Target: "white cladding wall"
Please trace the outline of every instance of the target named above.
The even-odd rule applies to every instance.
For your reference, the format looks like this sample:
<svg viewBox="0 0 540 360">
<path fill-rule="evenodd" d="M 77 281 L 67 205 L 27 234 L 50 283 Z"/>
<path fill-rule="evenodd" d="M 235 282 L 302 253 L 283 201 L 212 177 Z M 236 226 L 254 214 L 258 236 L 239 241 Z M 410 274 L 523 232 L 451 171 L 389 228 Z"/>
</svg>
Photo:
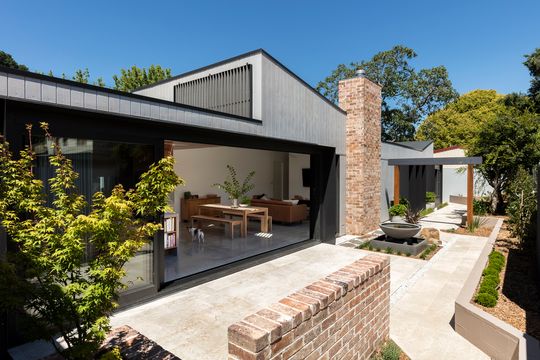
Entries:
<svg viewBox="0 0 540 360">
<path fill-rule="evenodd" d="M 242 181 L 251 170 L 256 172 L 253 181 L 255 188 L 247 195 L 250 197 L 255 194 L 264 194 L 273 198 L 274 161 L 281 162 L 287 167 L 289 153 L 219 146 L 202 148 L 174 150 L 175 164 L 175 172 L 185 180 L 186 184 L 177 188 L 175 192 L 174 201 L 175 211 L 179 212 L 180 201 L 185 191 L 202 196 L 209 194 L 218 194 L 224 203 L 228 202 L 228 196 L 221 189 L 211 186 L 216 183 L 222 183 L 228 174 L 227 164 L 233 166 L 237 172 L 238 178 Z"/>
<path fill-rule="evenodd" d="M 433 144 L 429 145 L 422 151 L 395 144 L 383 142 L 381 148 L 381 221 L 385 221 L 390 218 L 388 212 L 389 207 L 394 195 L 393 187 L 394 185 L 394 167 L 388 165 L 388 159 L 409 158 L 433 158 Z"/>
</svg>

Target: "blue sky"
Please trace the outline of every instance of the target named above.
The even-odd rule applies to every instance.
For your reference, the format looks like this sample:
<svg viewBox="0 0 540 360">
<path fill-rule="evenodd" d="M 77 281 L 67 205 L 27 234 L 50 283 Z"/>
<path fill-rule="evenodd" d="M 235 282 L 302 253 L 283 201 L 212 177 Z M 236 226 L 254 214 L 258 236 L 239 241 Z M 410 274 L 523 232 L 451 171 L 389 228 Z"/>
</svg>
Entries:
<svg viewBox="0 0 540 360">
<path fill-rule="evenodd" d="M 401 44 L 412 47 L 419 55 L 413 64 L 418 68 L 445 65 L 457 90 L 462 93 L 478 88 L 491 88 L 503 93 L 527 90 L 530 77 L 523 63 L 523 56 L 540 46 L 540 0 L 502 1 L 498 0 L 408 1 L 171 1 L 12 1 L 2 0 L 0 27 L 0 49 L 10 53 L 20 62 L 26 64 L 30 69 L 71 75 L 76 69 L 88 67 L 93 78 L 102 76 L 108 85 L 113 85 L 112 76 L 123 67 L 157 64 L 172 68 L 173 75 L 262 47 L 313 86 L 339 64 L 367 59 L 377 52 Z"/>
</svg>

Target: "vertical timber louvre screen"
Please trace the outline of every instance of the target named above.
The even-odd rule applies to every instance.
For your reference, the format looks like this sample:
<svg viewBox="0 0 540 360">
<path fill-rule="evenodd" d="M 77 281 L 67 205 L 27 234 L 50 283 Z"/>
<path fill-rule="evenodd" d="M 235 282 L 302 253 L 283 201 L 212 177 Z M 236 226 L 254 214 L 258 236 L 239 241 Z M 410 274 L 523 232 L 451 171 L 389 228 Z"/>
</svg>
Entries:
<svg viewBox="0 0 540 360">
<path fill-rule="evenodd" d="M 218 73 L 209 75 L 205 77 L 176 85 L 174 88 L 174 101 L 179 103 L 251 118 L 252 116 L 252 64 L 246 64 L 246 65 Z"/>
</svg>

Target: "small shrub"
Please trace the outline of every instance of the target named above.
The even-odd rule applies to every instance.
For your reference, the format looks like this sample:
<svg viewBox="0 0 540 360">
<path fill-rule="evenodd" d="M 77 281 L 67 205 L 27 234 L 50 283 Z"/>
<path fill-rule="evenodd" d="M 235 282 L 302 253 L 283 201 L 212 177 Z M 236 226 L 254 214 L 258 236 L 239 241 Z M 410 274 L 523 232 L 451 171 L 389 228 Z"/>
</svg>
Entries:
<svg viewBox="0 0 540 360">
<path fill-rule="evenodd" d="M 412 224 L 418 224 L 419 220 L 420 220 L 421 216 L 419 211 L 415 211 L 409 208 L 408 208 L 406 212 L 405 219 L 406 222 Z"/>
<path fill-rule="evenodd" d="M 393 205 L 389 210 L 389 215 L 392 216 L 405 216 L 405 215 L 407 212 L 408 207 L 406 205 L 399 203 L 401 204 L 395 205 Z"/>
<path fill-rule="evenodd" d="M 411 255 L 412 254 L 408 252 L 404 254 L 406 255 L 404 256 L 410 257 Z"/>
<path fill-rule="evenodd" d="M 537 187 L 535 177 L 520 167 L 518 170 L 514 180 L 510 184 L 508 191 L 508 202 L 507 213 L 509 217 L 508 221 L 513 235 L 520 239 L 522 246 L 529 239 L 534 239 L 535 227 L 535 221 L 537 209 L 537 198 L 536 191 Z"/>
<path fill-rule="evenodd" d="M 368 250 L 373 251 L 374 248 L 373 247 L 371 244 L 371 242 L 368 247 Z"/>
<path fill-rule="evenodd" d="M 431 203 L 435 202 L 437 194 L 433 192 L 426 192 L 425 197 L 426 204 L 427 203 Z"/>
<path fill-rule="evenodd" d="M 393 249 L 391 247 L 387 247 L 385 251 L 387 254 L 391 254 L 393 253 Z"/>
<path fill-rule="evenodd" d="M 478 292 L 479 293 L 486 293 L 491 295 L 497 299 L 498 299 L 498 292 L 496 288 L 489 286 L 486 284 L 482 284 L 479 289 Z"/>
<path fill-rule="evenodd" d="M 401 256 L 402 255 L 401 251 L 397 251 L 397 253 L 396 254 Z"/>
<path fill-rule="evenodd" d="M 120 350 L 118 347 L 114 347 L 113 349 L 102 355 L 99 359 L 100 360 L 122 360 L 122 358 Z"/>
<path fill-rule="evenodd" d="M 385 343 L 381 350 L 381 354 L 380 354 L 383 360 L 399 360 L 401 354 L 401 350 L 394 342 L 390 341 L 386 343 Z"/>
<path fill-rule="evenodd" d="M 489 200 L 482 199 L 478 200 L 479 199 L 473 199 L 473 210 L 474 214 L 479 215 L 484 215 L 490 212 L 490 210 L 491 204 Z"/>
<path fill-rule="evenodd" d="M 493 296 L 487 293 L 478 293 L 476 297 L 475 302 L 476 302 L 481 305 L 487 307 L 493 307 L 497 304 L 497 299 Z"/>
<path fill-rule="evenodd" d="M 494 283 L 497 287 L 500 283 L 500 279 L 498 275 L 497 275 L 490 274 L 485 276 L 483 281 L 488 281 Z"/>
<path fill-rule="evenodd" d="M 447 202 L 446 202 L 444 202 L 440 204 L 437 206 L 437 209 L 441 209 L 449 205 L 448 204 Z"/>
<path fill-rule="evenodd" d="M 472 221 L 466 225 L 466 228 L 469 233 L 473 233 L 479 228 L 483 225 L 484 225 L 486 221 L 487 220 L 477 216 L 474 216 Z"/>
<path fill-rule="evenodd" d="M 407 207 L 411 206 L 410 205 L 410 203 L 408 199 L 402 196 L 401 195 L 399 202 Z"/>
<path fill-rule="evenodd" d="M 485 276 L 491 275 L 498 276 L 500 270 L 495 269 L 494 267 L 489 267 L 488 265 L 483 271 L 482 275 Z"/>
<path fill-rule="evenodd" d="M 375 248 L 376 251 L 379 252 L 382 250 L 379 248 Z"/>
</svg>

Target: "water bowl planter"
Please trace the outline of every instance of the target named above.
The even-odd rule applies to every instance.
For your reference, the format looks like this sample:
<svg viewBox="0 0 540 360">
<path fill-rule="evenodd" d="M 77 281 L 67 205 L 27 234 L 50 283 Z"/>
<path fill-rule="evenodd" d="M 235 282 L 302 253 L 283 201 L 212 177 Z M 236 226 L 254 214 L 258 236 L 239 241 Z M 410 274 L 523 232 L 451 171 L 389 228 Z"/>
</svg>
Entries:
<svg viewBox="0 0 540 360">
<path fill-rule="evenodd" d="M 421 229 L 420 225 L 398 222 L 388 222 L 379 225 L 385 234 L 370 241 L 371 246 L 384 251 L 390 249 L 395 253 L 409 254 L 415 256 L 419 254 L 427 248 L 429 244 L 425 238 L 416 236 Z"/>
<path fill-rule="evenodd" d="M 421 229 L 421 226 L 416 224 L 411 224 L 403 222 L 389 222 L 385 223 L 382 223 L 379 225 L 381 229 L 386 235 L 388 237 L 395 239 L 405 239 L 414 237 Z"/>
</svg>

